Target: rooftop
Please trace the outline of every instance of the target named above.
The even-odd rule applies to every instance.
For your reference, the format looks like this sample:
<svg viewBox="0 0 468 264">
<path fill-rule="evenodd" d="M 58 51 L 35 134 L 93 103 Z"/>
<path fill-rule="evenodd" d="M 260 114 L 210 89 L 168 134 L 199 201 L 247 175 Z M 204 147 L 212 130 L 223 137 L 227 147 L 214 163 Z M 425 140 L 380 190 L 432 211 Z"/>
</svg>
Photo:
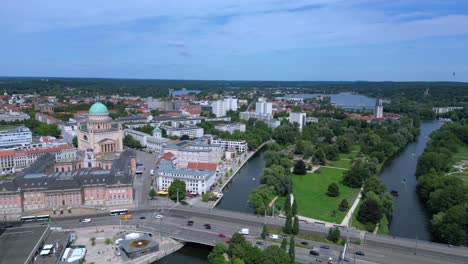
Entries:
<svg viewBox="0 0 468 264">
<path fill-rule="evenodd" d="M 47 226 L 41 226 L 34 226 L 22 227 L 8 228 L 0 237 L 0 248 L 2 249 L 2 253 L 0 255 L 0 263 L 17 264 L 24 264 L 34 249 L 35 246 L 39 241 L 42 236 L 47 230 Z"/>
</svg>

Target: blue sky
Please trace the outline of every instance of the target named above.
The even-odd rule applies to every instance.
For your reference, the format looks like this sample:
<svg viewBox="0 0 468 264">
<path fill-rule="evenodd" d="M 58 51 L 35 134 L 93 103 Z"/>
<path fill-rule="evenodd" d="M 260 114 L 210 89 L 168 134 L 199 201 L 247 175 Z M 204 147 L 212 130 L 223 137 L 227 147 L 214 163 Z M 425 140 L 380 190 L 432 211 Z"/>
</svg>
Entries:
<svg viewBox="0 0 468 264">
<path fill-rule="evenodd" d="M 53 0 L 3 0 L 0 9 L 0 51 L 0 76 L 110 77 L 115 78 L 190 79 L 269 80 L 325 80 L 414 81 L 468 81 L 468 1 L 464 0 L 255 0 L 181 0 L 171 1 L 147 0 L 131 1 L 85 0 L 75 1 Z"/>
</svg>

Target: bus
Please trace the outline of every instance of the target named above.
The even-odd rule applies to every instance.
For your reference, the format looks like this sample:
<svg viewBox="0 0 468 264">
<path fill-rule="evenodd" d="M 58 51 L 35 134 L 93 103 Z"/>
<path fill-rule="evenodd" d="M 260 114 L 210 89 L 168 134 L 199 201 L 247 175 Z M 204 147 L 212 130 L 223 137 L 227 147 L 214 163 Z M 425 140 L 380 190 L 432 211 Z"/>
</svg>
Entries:
<svg viewBox="0 0 468 264">
<path fill-rule="evenodd" d="M 128 210 L 126 209 L 117 209 L 115 210 L 111 210 L 110 213 L 111 216 L 120 215 L 124 215 L 128 213 Z"/>
<path fill-rule="evenodd" d="M 50 215 L 39 215 L 37 216 L 25 216 L 20 218 L 21 222 L 26 222 L 43 221 L 49 221 L 50 217 Z"/>
</svg>

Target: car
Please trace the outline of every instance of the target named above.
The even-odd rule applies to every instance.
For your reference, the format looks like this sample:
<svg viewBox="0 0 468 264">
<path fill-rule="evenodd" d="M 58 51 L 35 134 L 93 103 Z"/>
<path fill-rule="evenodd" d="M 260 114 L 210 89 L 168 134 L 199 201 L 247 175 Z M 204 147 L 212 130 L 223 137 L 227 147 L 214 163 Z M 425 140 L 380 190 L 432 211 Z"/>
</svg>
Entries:
<svg viewBox="0 0 468 264">
<path fill-rule="evenodd" d="M 211 229 L 211 225 L 210 224 L 206 224 L 204 225 L 205 229 Z"/>
<path fill-rule="evenodd" d="M 306 241 L 301 241 L 300 243 L 303 245 L 308 245 L 308 242 Z"/>
<path fill-rule="evenodd" d="M 122 240 L 125 240 L 122 238 L 118 238 L 120 239 L 115 240 L 115 245 L 119 245 Z"/>
<path fill-rule="evenodd" d="M 140 219 L 146 219 L 146 217 L 144 216 L 140 216 Z"/>
<path fill-rule="evenodd" d="M 365 253 L 361 251 L 356 251 L 355 254 L 361 256 L 365 256 Z"/>
<path fill-rule="evenodd" d="M 350 262 L 350 260 L 346 257 L 342 258 L 340 255 L 339 260 L 346 262 Z"/>
<path fill-rule="evenodd" d="M 157 219 L 161 219 L 164 217 L 161 215 L 156 215 L 155 218 Z"/>
<path fill-rule="evenodd" d="M 91 218 L 85 218 L 78 220 L 82 223 L 90 223 L 91 222 Z"/>
<path fill-rule="evenodd" d="M 256 243 L 254 244 L 262 246 L 265 244 L 261 241 L 256 241 Z"/>
<path fill-rule="evenodd" d="M 228 240 L 224 243 L 229 244 L 231 243 L 231 240 Z"/>
<path fill-rule="evenodd" d="M 187 220 L 187 225 L 189 226 L 193 226 L 194 222 L 193 220 L 189 220 L 188 222 Z"/>
<path fill-rule="evenodd" d="M 330 246 L 326 245 L 321 245 L 320 248 L 325 249 L 330 249 Z"/>
<path fill-rule="evenodd" d="M 269 237 L 271 238 L 269 239 L 278 240 L 280 239 L 280 236 L 275 234 L 271 234 Z"/>
<path fill-rule="evenodd" d="M 318 256 L 320 255 L 318 251 L 312 250 L 308 253 L 311 255 Z"/>
<path fill-rule="evenodd" d="M 225 238 L 226 237 L 224 233 L 219 233 L 218 236 L 222 238 Z"/>
</svg>

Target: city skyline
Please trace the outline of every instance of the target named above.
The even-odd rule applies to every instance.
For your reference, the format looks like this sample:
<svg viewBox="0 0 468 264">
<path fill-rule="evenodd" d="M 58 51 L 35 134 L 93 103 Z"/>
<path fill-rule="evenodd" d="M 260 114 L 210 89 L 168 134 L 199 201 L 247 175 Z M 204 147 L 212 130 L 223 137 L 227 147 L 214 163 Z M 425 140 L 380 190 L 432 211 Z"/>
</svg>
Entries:
<svg viewBox="0 0 468 264">
<path fill-rule="evenodd" d="M 13 1 L 4 3 L 0 12 L 0 28 L 6 41 L 0 42 L 0 47 L 4 52 L 0 67 L 0 76 L 37 76 L 159 79 L 249 80 L 374 81 L 468 81 L 468 65 L 461 55 L 468 53 L 468 4 L 462 1 L 400 1 L 396 2 L 363 0 L 355 1 L 325 0 L 309 0 L 289 2 L 266 0 L 252 2 L 242 1 L 180 1 L 176 3 L 157 1 L 143 1 L 138 4 L 115 0 L 111 6 L 104 2 L 84 1 L 77 3 L 58 1 L 37 2 Z"/>
</svg>

